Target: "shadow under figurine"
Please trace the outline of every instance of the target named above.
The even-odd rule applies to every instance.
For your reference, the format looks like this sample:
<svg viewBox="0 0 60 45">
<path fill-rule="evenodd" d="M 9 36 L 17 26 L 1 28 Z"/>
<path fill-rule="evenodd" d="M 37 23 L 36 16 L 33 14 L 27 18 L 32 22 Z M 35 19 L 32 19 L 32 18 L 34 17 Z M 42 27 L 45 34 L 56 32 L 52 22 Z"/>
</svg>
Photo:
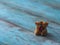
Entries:
<svg viewBox="0 0 60 45">
<path fill-rule="evenodd" d="M 47 35 L 47 29 L 46 29 L 48 25 L 48 22 L 44 22 L 42 21 L 40 22 L 36 22 L 35 25 L 36 23 L 36 28 L 34 32 L 36 35 L 40 35 L 44 36 Z"/>
</svg>

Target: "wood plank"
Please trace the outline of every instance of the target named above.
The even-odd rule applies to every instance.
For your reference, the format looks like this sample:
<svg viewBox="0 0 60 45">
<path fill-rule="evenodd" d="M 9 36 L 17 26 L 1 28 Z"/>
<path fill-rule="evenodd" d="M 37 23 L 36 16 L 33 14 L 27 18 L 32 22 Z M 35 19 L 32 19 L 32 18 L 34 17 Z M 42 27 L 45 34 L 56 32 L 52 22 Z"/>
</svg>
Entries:
<svg viewBox="0 0 60 45">
<path fill-rule="evenodd" d="M 14 0 L 0 0 L 0 45 L 60 45 L 60 21 L 59 20 L 60 18 L 59 13 L 60 15 L 59 6 L 55 6 L 60 2 L 58 1 L 55 0 L 55 1 L 50 0 L 52 1 L 48 1 L 47 0 L 45 1 L 44 0 L 42 1 L 43 0 L 38 1 L 34 0 L 16 0 L 18 1 Z M 46 37 L 38 36 L 34 35 L 35 23 L 37 21 L 42 21 L 40 20 L 47 21 L 49 22 L 48 31 L 48 35 Z M 48 2 L 46 3 L 46 1 L 47 1 Z"/>
</svg>

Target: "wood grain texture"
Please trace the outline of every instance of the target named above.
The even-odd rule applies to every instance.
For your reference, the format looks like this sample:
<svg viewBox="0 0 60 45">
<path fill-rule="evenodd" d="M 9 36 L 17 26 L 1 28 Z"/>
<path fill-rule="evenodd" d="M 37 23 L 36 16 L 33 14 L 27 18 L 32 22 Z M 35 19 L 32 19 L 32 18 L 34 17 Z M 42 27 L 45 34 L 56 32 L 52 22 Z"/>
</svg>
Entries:
<svg viewBox="0 0 60 45">
<path fill-rule="evenodd" d="M 59 6 L 60 2 L 59 0 L 48 0 L 50 1 L 46 0 L 0 0 L 0 45 L 60 45 L 60 4 Z M 46 37 L 40 36 L 38 36 L 34 35 L 35 25 L 36 27 L 35 22 L 37 21 L 41 21 L 42 20 L 43 21 L 47 21 L 49 24 L 47 28 L 48 30 L 48 35 Z"/>
</svg>

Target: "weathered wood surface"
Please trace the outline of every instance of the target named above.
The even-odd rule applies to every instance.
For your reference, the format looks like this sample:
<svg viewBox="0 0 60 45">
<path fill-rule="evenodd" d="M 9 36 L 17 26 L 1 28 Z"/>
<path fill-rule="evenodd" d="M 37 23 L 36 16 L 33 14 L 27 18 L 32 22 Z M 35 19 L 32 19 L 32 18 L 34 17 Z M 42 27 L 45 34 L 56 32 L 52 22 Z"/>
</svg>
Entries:
<svg viewBox="0 0 60 45">
<path fill-rule="evenodd" d="M 50 1 L 46 0 L 0 0 L 0 45 L 60 45 L 60 19 L 59 21 L 60 17 L 60 1 L 58 0 L 48 0 Z M 45 37 L 39 36 L 35 36 L 33 32 L 34 32 L 35 26 L 34 22 L 35 23 L 37 21 L 42 21 L 40 20 L 47 21 L 49 22 L 48 31 L 48 35 Z"/>
</svg>

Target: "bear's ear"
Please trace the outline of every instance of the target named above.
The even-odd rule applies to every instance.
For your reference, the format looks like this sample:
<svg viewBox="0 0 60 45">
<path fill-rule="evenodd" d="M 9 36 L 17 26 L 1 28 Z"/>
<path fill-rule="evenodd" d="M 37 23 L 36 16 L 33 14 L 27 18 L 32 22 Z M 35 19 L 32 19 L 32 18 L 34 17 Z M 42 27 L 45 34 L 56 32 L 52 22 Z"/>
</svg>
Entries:
<svg viewBox="0 0 60 45">
<path fill-rule="evenodd" d="M 43 20 L 42 22 L 41 20 L 40 24 L 44 24 Z"/>
<path fill-rule="evenodd" d="M 39 22 L 35 22 L 36 25 L 39 25 Z"/>
<path fill-rule="evenodd" d="M 48 22 L 45 22 L 45 26 L 47 27 L 48 26 Z"/>
</svg>

